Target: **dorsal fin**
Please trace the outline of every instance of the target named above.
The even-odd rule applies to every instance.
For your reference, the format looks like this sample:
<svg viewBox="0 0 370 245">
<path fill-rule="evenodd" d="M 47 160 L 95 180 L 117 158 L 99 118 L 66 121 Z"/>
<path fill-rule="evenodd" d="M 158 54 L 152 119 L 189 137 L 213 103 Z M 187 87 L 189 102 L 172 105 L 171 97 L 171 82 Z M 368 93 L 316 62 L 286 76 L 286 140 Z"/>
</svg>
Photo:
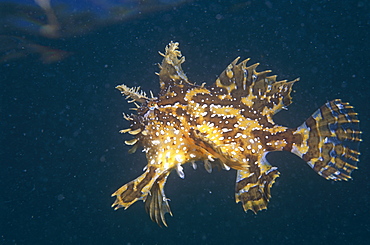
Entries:
<svg viewBox="0 0 370 245">
<path fill-rule="evenodd" d="M 183 56 L 178 48 L 179 42 L 171 42 L 165 47 L 165 54 L 158 52 L 164 57 L 160 68 L 159 76 L 160 78 L 160 83 L 161 93 L 166 93 L 170 86 L 177 85 L 175 86 L 180 86 L 183 84 L 192 84 L 188 80 L 187 76 L 183 71 L 181 65 L 185 60 L 185 56 Z"/>
<path fill-rule="evenodd" d="M 260 64 L 257 63 L 247 67 L 246 64 L 250 59 L 247 59 L 237 64 L 238 58 L 237 58 L 225 69 L 217 79 L 213 86 L 216 87 L 222 88 L 230 97 L 242 102 L 252 110 L 258 112 L 264 115 L 272 115 L 289 105 L 292 102 L 290 94 L 294 83 L 299 80 L 298 78 L 292 81 L 288 82 L 286 80 L 280 81 L 276 81 L 276 75 L 270 76 L 266 75 L 272 71 L 268 70 L 260 72 L 256 72 L 256 67 Z"/>
</svg>

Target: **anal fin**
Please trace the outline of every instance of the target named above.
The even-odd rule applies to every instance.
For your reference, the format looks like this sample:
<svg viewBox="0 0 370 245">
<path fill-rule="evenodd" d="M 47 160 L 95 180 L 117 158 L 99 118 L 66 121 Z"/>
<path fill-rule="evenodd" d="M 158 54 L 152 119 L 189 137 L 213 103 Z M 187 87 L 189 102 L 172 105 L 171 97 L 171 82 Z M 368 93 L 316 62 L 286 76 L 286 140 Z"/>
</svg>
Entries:
<svg viewBox="0 0 370 245">
<path fill-rule="evenodd" d="M 258 161 L 250 162 L 248 169 L 244 170 L 237 170 L 236 191 L 235 197 L 237 203 L 240 202 L 242 203 L 244 211 L 252 210 L 255 213 L 263 209 L 267 209 L 267 205 L 271 196 L 270 190 L 276 179 L 279 175 L 277 168 L 270 165 L 265 158 L 265 153 L 263 156 L 259 157 Z"/>
</svg>

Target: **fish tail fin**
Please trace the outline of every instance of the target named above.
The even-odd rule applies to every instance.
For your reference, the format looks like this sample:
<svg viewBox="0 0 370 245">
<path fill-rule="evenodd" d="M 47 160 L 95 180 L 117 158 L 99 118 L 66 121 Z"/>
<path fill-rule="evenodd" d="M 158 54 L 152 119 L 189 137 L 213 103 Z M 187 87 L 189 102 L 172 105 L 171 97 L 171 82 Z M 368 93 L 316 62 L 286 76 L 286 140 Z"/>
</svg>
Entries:
<svg viewBox="0 0 370 245">
<path fill-rule="evenodd" d="M 336 99 L 325 104 L 321 107 L 299 127 L 292 133 L 303 140 L 299 143 L 293 144 L 291 151 L 306 161 L 311 168 L 324 178 L 335 180 L 346 180 L 351 179 L 351 172 L 356 169 L 360 154 L 358 150 L 359 144 L 361 140 L 361 132 L 359 129 L 359 122 L 357 114 L 349 103 L 345 103 L 338 99 Z"/>
<path fill-rule="evenodd" d="M 120 208 L 126 209 L 134 203 L 139 200 L 145 200 L 150 192 L 151 189 L 154 183 L 161 173 L 156 173 L 156 168 L 150 165 L 143 174 L 134 180 L 120 187 L 117 191 L 112 194 L 112 197 L 116 196 L 116 199 L 112 206 L 116 210 Z"/>
</svg>

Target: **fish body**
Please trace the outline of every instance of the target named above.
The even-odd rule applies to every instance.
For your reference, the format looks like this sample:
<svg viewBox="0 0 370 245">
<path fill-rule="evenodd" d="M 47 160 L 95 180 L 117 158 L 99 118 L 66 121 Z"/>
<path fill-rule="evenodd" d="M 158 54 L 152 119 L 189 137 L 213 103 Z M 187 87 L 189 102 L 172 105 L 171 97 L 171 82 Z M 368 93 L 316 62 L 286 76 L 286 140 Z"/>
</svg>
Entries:
<svg viewBox="0 0 370 245">
<path fill-rule="evenodd" d="M 237 170 L 235 192 L 236 202 L 241 202 L 244 210 L 251 210 L 255 213 L 266 208 L 271 196 L 270 189 L 279 175 L 277 168 L 270 165 L 266 158 L 266 154 L 273 151 L 290 151 L 305 160 L 311 168 L 326 179 L 339 180 L 349 180 L 352 170 L 356 169 L 359 158 L 358 145 L 361 140 L 357 114 L 349 104 L 338 99 L 328 102 L 320 108 L 298 128 L 289 128 L 275 124 L 272 116 L 292 103 L 291 93 L 293 84 L 299 79 L 291 81 L 277 81 L 275 75 L 269 76 L 270 71 L 256 72 L 257 63 L 247 67 L 248 59 L 238 63 L 239 58 L 235 59 L 221 74 L 211 86 L 197 85 L 189 81 L 181 66 L 185 58 L 178 49 L 178 43 L 171 42 L 165 50 L 159 72 L 160 92 L 158 96 L 148 96 L 138 88 L 130 88 L 123 84 L 116 87 L 131 101 L 135 103 L 137 113 L 123 116 L 130 122 L 130 127 L 120 132 L 134 135 L 133 139 L 126 141 L 127 145 L 133 145 L 131 153 L 135 152 L 138 147 L 142 147 L 146 155 L 148 162 L 142 175 L 118 189 L 112 196 L 117 197 L 112 207 L 125 209 L 140 199 L 144 201 L 146 209 L 153 221 L 166 225 L 165 214 L 169 212 L 172 216 L 164 188 L 168 176 L 174 169 L 182 179 L 185 175 L 181 165 L 192 162 L 194 168 L 197 161 L 202 161 L 208 173 L 216 166 L 227 170 L 231 168 Z"/>
</svg>

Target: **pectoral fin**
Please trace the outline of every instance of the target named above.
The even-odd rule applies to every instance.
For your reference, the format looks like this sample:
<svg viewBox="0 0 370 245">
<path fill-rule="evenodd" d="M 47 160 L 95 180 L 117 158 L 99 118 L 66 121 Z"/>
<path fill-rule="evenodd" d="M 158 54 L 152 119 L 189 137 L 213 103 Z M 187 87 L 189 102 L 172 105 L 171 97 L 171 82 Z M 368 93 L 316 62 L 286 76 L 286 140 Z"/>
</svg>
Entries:
<svg viewBox="0 0 370 245">
<path fill-rule="evenodd" d="M 116 196 L 116 200 L 112 205 L 116 210 L 122 207 L 122 208 L 126 209 L 134 203 L 139 200 L 145 200 L 157 178 L 160 176 L 160 173 L 157 173 L 156 168 L 152 166 L 147 168 L 146 172 L 134 180 L 126 184 L 113 193 L 112 197 Z"/>
<path fill-rule="evenodd" d="M 145 208 L 146 210 L 149 214 L 150 218 L 160 226 L 161 226 L 161 224 L 165 225 L 167 228 L 167 224 L 165 218 L 165 214 L 168 213 L 172 216 L 172 215 L 168 202 L 169 199 L 165 196 L 164 190 L 164 186 L 166 182 L 169 172 L 162 174 L 158 179 L 157 179 L 153 185 L 149 195 L 146 197 L 145 204 Z"/>
</svg>

